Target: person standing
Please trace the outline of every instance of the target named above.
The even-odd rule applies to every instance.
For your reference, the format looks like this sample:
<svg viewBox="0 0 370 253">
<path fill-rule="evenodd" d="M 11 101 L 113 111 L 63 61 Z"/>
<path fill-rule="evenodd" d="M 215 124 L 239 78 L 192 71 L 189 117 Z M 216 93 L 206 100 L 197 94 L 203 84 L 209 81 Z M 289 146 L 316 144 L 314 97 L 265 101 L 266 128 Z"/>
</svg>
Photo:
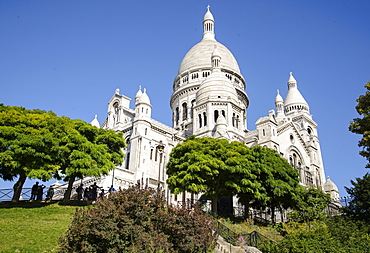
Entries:
<svg viewBox="0 0 370 253">
<path fill-rule="evenodd" d="M 37 189 L 37 199 L 38 201 L 42 201 L 43 195 L 43 189 L 47 188 L 46 187 L 45 185 L 39 185 Z"/>
<path fill-rule="evenodd" d="M 83 188 L 83 184 L 80 184 L 76 190 L 78 195 L 78 201 L 82 201 L 83 199 L 84 190 Z"/>
<path fill-rule="evenodd" d="M 97 199 L 98 191 L 97 193 L 98 189 L 99 188 L 101 187 L 97 186 L 96 182 L 93 182 L 95 183 L 91 186 L 92 200 L 92 201 L 96 201 Z"/>
<path fill-rule="evenodd" d="M 54 190 L 53 186 L 50 186 L 47 192 L 46 199 L 47 200 L 52 200 L 52 198 L 54 194 Z"/>
<path fill-rule="evenodd" d="M 103 188 L 102 187 L 100 194 L 100 200 L 104 199 L 105 195 L 105 192 Z"/>
<path fill-rule="evenodd" d="M 39 182 L 37 182 L 32 186 L 31 191 L 31 195 L 30 200 L 35 200 L 37 195 L 38 190 Z"/>
</svg>

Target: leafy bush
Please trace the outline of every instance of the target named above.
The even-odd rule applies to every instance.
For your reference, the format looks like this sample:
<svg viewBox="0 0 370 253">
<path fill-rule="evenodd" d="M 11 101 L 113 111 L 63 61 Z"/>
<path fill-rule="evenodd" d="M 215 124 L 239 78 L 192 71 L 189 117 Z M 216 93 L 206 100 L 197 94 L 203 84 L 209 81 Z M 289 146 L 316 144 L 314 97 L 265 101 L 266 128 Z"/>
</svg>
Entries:
<svg viewBox="0 0 370 253">
<path fill-rule="evenodd" d="M 212 224 L 207 218 L 199 209 L 195 208 L 189 211 L 171 206 L 167 208 L 163 192 L 147 188 L 142 189 L 140 186 L 135 186 L 126 190 L 113 193 L 108 199 L 100 201 L 93 207 L 83 210 L 77 210 L 72 222 L 65 236 L 60 239 L 61 252 L 179 252 L 183 253 L 188 252 L 205 252 L 211 248 L 212 240 Z"/>
<path fill-rule="evenodd" d="M 286 234 L 284 238 L 280 243 L 286 248 L 280 252 L 310 252 L 314 253 L 319 252 L 327 253 L 338 252 L 342 252 L 339 246 L 339 242 L 333 238 L 329 232 L 328 228 L 325 223 L 318 221 L 307 223 L 303 223 L 291 222 L 287 224 L 283 224 L 283 229 Z"/>
<path fill-rule="evenodd" d="M 360 220 L 356 220 L 351 216 L 336 216 L 319 221 L 314 221 L 306 223 L 291 222 L 287 224 L 282 222 L 282 232 L 286 235 L 279 243 L 286 247 L 275 251 L 262 251 L 265 252 L 328 252 L 345 252 L 358 253 L 367 252 L 370 247 L 370 225 Z"/>
<path fill-rule="evenodd" d="M 337 217 L 332 217 L 326 220 L 326 223 L 333 238 L 335 238 L 341 244 L 341 248 L 346 252 L 357 253 L 364 252 L 370 249 L 370 224 L 366 223 L 361 220 L 357 220 L 352 217 L 354 216 L 345 217 L 347 216 L 335 216 Z"/>
</svg>

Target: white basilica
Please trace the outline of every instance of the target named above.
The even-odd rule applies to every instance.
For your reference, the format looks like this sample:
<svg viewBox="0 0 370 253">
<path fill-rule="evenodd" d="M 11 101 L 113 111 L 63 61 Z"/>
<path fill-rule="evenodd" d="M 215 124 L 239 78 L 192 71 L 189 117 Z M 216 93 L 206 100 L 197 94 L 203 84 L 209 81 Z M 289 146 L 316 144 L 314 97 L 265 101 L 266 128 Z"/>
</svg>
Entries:
<svg viewBox="0 0 370 253">
<path fill-rule="evenodd" d="M 113 184 L 116 188 L 120 187 L 125 188 L 139 181 L 152 187 L 161 186 L 166 192 L 169 202 L 175 202 L 178 198 L 170 193 L 166 186 L 166 165 L 171 149 L 190 135 L 211 137 L 243 142 L 248 146 L 261 145 L 275 150 L 293 166 L 298 170 L 302 185 L 315 186 L 330 193 L 333 199 L 339 199 L 338 189 L 330 179 L 326 181 L 316 124 L 311 115 L 309 105 L 299 91 L 296 80 L 290 72 L 287 84 L 288 90 L 284 100 L 278 91 L 275 101 L 275 110 L 269 111 L 267 116 L 259 118 L 256 123 L 256 130 L 251 131 L 247 130 L 246 121 L 246 111 L 249 105 L 249 99 L 245 90 L 246 82 L 232 53 L 222 44 L 215 39 L 214 26 L 214 18 L 208 7 L 203 22 L 203 35 L 202 40 L 191 48 L 183 59 L 173 83 L 173 93 L 170 99 L 170 104 L 172 111 L 172 128 L 151 118 L 152 106 L 146 90 L 139 88 L 134 100 L 133 108 L 129 108 L 131 99 L 121 94 L 118 88 L 108 104 L 108 116 L 101 127 L 96 118 L 90 123 L 98 127 L 123 132 L 127 145 L 125 162 L 114 170 L 109 176 L 101 179 L 100 184 L 106 188 Z M 179 198 L 185 200 L 183 196 Z"/>
</svg>

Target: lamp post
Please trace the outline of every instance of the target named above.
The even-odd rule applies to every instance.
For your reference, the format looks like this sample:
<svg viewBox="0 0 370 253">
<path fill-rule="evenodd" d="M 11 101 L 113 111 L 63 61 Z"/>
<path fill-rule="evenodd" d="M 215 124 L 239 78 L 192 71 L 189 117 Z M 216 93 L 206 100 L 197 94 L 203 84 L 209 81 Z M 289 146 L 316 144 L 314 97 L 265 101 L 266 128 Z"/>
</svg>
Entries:
<svg viewBox="0 0 370 253">
<path fill-rule="evenodd" d="M 162 141 L 160 141 L 158 145 L 156 147 L 157 153 L 159 153 L 159 161 L 158 178 L 158 182 L 157 180 L 158 184 L 158 190 L 160 187 L 160 176 L 162 157 L 165 145 L 164 147 L 164 145 Z"/>
</svg>

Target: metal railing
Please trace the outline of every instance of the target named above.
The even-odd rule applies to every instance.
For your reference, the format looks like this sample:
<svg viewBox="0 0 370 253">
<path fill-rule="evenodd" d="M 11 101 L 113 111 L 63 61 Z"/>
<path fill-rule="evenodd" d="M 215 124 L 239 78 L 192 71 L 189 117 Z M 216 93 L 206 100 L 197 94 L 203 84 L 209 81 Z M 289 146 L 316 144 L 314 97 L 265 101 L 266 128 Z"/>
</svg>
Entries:
<svg viewBox="0 0 370 253">
<path fill-rule="evenodd" d="M 11 201 L 14 193 L 14 190 L 12 189 L 0 189 L 0 201 Z M 20 196 L 20 200 L 29 200 L 31 197 L 31 188 L 22 188 L 21 194 Z M 46 193 L 44 190 L 43 195 L 43 199 L 45 199 Z"/>
</svg>

